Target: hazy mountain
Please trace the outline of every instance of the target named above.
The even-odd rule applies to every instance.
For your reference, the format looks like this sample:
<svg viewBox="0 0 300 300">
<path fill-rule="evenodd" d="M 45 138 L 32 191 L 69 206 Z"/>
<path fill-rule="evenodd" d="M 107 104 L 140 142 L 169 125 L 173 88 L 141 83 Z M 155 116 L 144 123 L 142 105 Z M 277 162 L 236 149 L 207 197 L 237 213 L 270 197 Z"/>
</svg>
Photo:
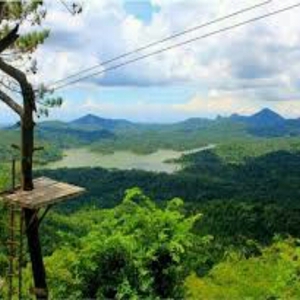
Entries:
<svg viewBox="0 0 300 300">
<path fill-rule="evenodd" d="M 120 119 L 108 119 L 99 117 L 95 115 L 89 114 L 84 116 L 69 123 L 72 127 L 75 127 L 83 129 L 95 130 L 97 129 L 114 130 L 118 128 L 122 128 L 133 127 L 134 123 L 131 122 L 126 120 Z"/>
<path fill-rule="evenodd" d="M 100 126 L 92 126 L 92 123 L 80 124 L 80 121 L 77 126 L 76 122 L 70 122 L 70 123 L 59 121 L 46 121 L 38 124 L 36 133 L 39 138 L 51 141 L 55 141 L 55 143 L 63 147 L 67 147 L 71 145 L 75 145 L 88 144 L 99 141 L 103 139 L 111 139 L 115 138 L 115 134 L 111 131 L 104 128 Z"/>
<path fill-rule="evenodd" d="M 5 123 L 0 123 L 0 129 L 4 129 L 9 127 L 13 125 Z"/>
<path fill-rule="evenodd" d="M 214 122 L 215 122 L 214 120 L 202 118 L 190 118 L 186 120 L 175 124 L 176 126 L 184 128 L 188 130 L 189 129 L 194 129 L 198 128 L 200 129 L 204 127 L 209 126 Z"/>
<path fill-rule="evenodd" d="M 229 135 L 231 131 L 233 136 L 240 134 L 250 134 L 254 136 L 271 137 L 276 137 L 294 135 L 300 135 L 300 120 L 292 120 L 286 119 L 277 113 L 267 108 L 266 108 L 250 116 L 246 116 L 235 114 L 229 117 L 219 117 L 214 120 L 202 118 L 192 118 L 179 122 L 171 124 L 156 124 L 136 123 L 123 119 L 112 119 L 104 118 L 91 114 L 86 115 L 80 118 L 67 123 L 61 122 L 43 122 L 40 127 L 49 131 L 55 131 L 55 134 L 68 134 L 86 142 L 93 142 L 100 138 L 109 139 L 122 136 L 147 136 L 155 134 L 162 138 L 165 135 L 196 134 L 200 131 L 204 134 L 214 136 L 219 135 L 224 129 Z"/>
<path fill-rule="evenodd" d="M 235 114 L 231 115 L 230 119 L 234 121 L 245 122 L 249 124 L 259 125 L 266 126 L 284 124 L 286 120 L 286 119 L 277 113 L 267 108 L 264 109 L 250 116 L 244 116 L 237 114 Z"/>
<path fill-rule="evenodd" d="M 262 126 L 280 126 L 285 125 L 286 119 L 281 116 L 273 111 L 269 109 L 263 109 L 263 110 L 253 115 L 248 119 L 250 123 L 255 125 Z"/>
<path fill-rule="evenodd" d="M 225 139 L 233 139 L 246 137 L 250 135 L 270 138 L 274 137 L 295 136 L 300 136 L 300 119 L 286 119 L 270 109 L 264 109 L 254 114 L 249 116 L 234 114 L 229 117 L 219 117 L 214 120 L 202 118 L 191 118 L 184 121 L 171 124 L 158 124 L 136 123 L 121 119 L 112 119 L 102 118 L 95 115 L 89 114 L 70 122 L 54 121 L 50 121 L 38 123 L 36 133 L 38 138 L 55 143 L 63 147 L 75 147 L 83 145 L 101 144 L 112 150 L 117 147 L 121 149 L 126 149 L 134 146 L 143 145 L 143 151 L 155 148 L 182 148 L 190 146 L 195 147 L 202 143 L 217 143 Z M 16 129 L 14 126 L 9 129 Z"/>
<path fill-rule="evenodd" d="M 104 118 L 91 114 L 89 114 L 67 123 L 56 121 L 45 122 L 41 123 L 41 127 L 69 127 L 84 130 L 110 130 L 112 131 L 122 129 L 137 129 L 135 128 L 151 129 L 172 127 L 193 129 L 206 127 L 223 121 L 237 123 L 235 122 L 243 123 L 250 125 L 266 127 L 275 126 L 284 126 L 288 123 L 298 123 L 300 120 L 290 120 L 286 119 L 277 113 L 269 109 L 266 108 L 250 116 L 245 116 L 237 114 L 233 114 L 229 118 L 220 116 L 214 120 L 205 118 L 192 118 L 179 122 L 171 124 L 158 124 L 136 123 L 123 119 L 112 119 Z"/>
<path fill-rule="evenodd" d="M 266 108 L 250 116 L 242 116 L 235 114 L 230 117 L 231 120 L 241 122 L 247 125 L 247 132 L 255 136 L 270 137 L 278 137 L 283 136 L 290 135 L 291 127 L 287 124 L 291 121 L 286 119 L 277 113 L 269 109 Z"/>
</svg>

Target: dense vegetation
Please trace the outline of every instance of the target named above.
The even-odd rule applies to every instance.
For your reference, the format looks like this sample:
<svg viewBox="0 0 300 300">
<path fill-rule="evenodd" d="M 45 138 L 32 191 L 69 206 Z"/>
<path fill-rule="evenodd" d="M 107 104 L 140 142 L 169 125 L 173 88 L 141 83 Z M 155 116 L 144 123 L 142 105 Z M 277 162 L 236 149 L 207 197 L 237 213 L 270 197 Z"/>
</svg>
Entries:
<svg viewBox="0 0 300 300">
<path fill-rule="evenodd" d="M 168 125 L 123 123 L 127 121 L 113 121 L 91 116 L 86 117 L 70 123 L 52 122 L 41 123 L 37 128 L 37 136 L 42 139 L 49 141 L 64 148 L 83 146 L 87 146 L 94 151 L 98 151 L 108 153 L 120 150 L 129 150 L 139 154 L 146 154 L 154 152 L 161 149 L 186 150 L 199 147 L 222 140 L 226 137 L 232 139 L 244 138 L 245 134 L 244 125 L 226 120 L 214 121 L 198 119 L 194 120 L 190 120 L 180 123 Z"/>
<path fill-rule="evenodd" d="M 44 221 L 41 229 L 43 246 L 52 298 L 77 299 L 89 298 L 136 299 L 144 298 L 151 299 L 176 298 L 198 299 L 296 299 L 300 297 L 299 274 L 300 248 L 299 244 L 300 232 L 300 140 L 295 136 L 258 137 L 242 133 L 245 125 L 240 125 L 236 135 L 229 138 L 222 132 L 224 138 L 212 136 L 214 140 L 203 139 L 205 134 L 193 129 L 200 122 L 191 120 L 184 125 L 191 126 L 191 139 L 185 138 L 186 145 L 182 146 L 184 133 L 169 143 L 163 136 L 171 132 L 165 129 L 155 132 L 155 124 L 141 129 L 149 139 L 135 151 L 154 150 L 162 145 L 172 148 L 176 146 L 187 147 L 193 144 L 219 141 L 216 148 L 183 156 L 179 161 L 184 169 L 173 174 L 159 173 L 134 170 L 126 171 L 91 168 L 48 170 L 38 170 L 35 175 L 44 175 L 86 187 L 87 193 L 75 200 L 56 206 Z M 109 151 L 121 143 L 119 149 L 129 149 L 143 137 L 137 131 L 130 141 L 126 133 L 135 130 L 132 124 L 120 119 L 117 123 L 105 122 L 108 127 L 114 126 L 114 134 L 123 130 L 124 139 L 101 136 L 103 149 Z M 7 233 L 4 226 L 0 228 L 0 292 L 7 265 L 6 250 L 4 244 Z M 9 164 L 1 164 L 0 169 L 0 186 L 9 186 Z M 25 295 L 31 283 L 30 267 L 24 263 L 25 275 Z M 83 144 L 80 134 L 74 129 L 68 138 Z M 0 221 L 2 225 L 6 223 L 4 208 L 0 208 Z M 100 131 L 96 122 L 90 130 Z M 177 125 L 170 125 L 174 131 L 178 129 Z M 207 121 L 203 120 L 201 126 L 206 126 Z M 283 120 L 275 118 L 281 125 Z M 110 129 L 101 127 L 102 132 Z M 66 147 L 62 141 L 59 147 Z M 6 293 L 4 285 L 1 293 Z"/>
<path fill-rule="evenodd" d="M 275 241 L 273 245 L 263 250 L 260 256 L 246 258 L 239 253 L 232 252 L 227 255 L 223 262 L 214 267 L 207 277 L 200 278 L 195 275 L 191 275 L 187 280 L 186 284 L 188 291 L 187 299 L 206 299 L 217 300 L 222 299 L 226 300 L 233 299 L 299 299 L 300 291 L 300 276 L 299 272 L 300 264 L 300 252 L 299 241 L 290 239 L 286 241 Z"/>
<path fill-rule="evenodd" d="M 186 259 L 196 237 L 191 231 L 194 223 L 200 216 L 187 217 L 181 212 L 183 203 L 180 199 L 174 199 L 167 203 L 165 209 L 158 208 L 153 201 L 136 188 L 127 191 L 123 202 L 115 208 L 110 210 L 94 210 L 82 211 L 69 217 L 53 214 L 44 227 L 46 240 L 44 240 L 45 252 L 48 256 L 46 264 L 48 270 L 51 295 L 53 299 L 134 299 L 146 298 L 150 299 L 175 298 L 180 298 L 184 296 L 184 282 L 191 270 Z M 29 267 L 27 269 L 24 281 L 28 283 L 27 291 L 30 285 Z"/>
<path fill-rule="evenodd" d="M 277 203 L 297 206 L 299 195 L 298 183 L 300 179 L 300 174 L 299 170 L 300 164 L 298 148 L 299 144 L 293 139 L 288 139 L 269 142 L 262 142 L 258 144 L 248 142 L 243 146 L 234 143 L 221 145 L 214 149 L 184 156 L 181 160 L 186 168 L 176 174 L 153 173 L 135 170 L 129 171 L 107 170 L 99 168 L 64 169 L 43 171 L 43 174 L 62 180 L 85 186 L 89 192 L 84 196 L 85 201 L 77 201 L 70 205 L 74 208 L 78 205 L 92 204 L 98 207 L 113 207 L 121 198 L 123 193 L 128 187 L 139 186 L 148 194 L 159 201 L 163 201 L 178 196 L 184 199 L 188 203 L 199 204 L 212 200 L 228 200 L 232 199 L 249 202 L 257 201 L 267 203 L 273 202 Z M 279 149 L 273 153 L 272 149 Z M 293 151 L 287 150 L 293 147 Z"/>
</svg>

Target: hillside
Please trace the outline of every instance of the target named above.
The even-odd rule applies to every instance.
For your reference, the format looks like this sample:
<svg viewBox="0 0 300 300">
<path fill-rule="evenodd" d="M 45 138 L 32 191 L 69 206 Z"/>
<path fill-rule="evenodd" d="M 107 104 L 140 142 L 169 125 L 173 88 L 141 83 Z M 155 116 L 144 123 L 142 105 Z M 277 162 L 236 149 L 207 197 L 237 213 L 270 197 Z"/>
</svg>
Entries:
<svg viewBox="0 0 300 300">
<path fill-rule="evenodd" d="M 248 132 L 249 127 L 258 124 L 266 115 L 269 126 L 277 126 L 283 122 L 288 125 L 296 126 L 298 120 L 286 120 L 270 112 L 263 112 L 257 115 L 248 117 L 239 116 L 239 120 L 231 120 L 232 117 L 209 120 L 195 118 L 174 124 L 130 124 L 131 128 L 103 127 L 103 120 L 96 117 L 80 120 L 81 125 L 61 122 L 45 122 L 39 125 L 39 143 L 52 139 L 57 148 L 79 145 L 102 147 L 106 141 L 112 150 L 125 149 L 155 151 L 156 147 L 188 147 L 210 140 L 219 141 L 216 148 L 185 155 L 177 161 L 183 165 L 183 170 L 171 174 L 131 170 L 126 171 L 95 168 L 44 170 L 35 171 L 35 176 L 45 176 L 85 187 L 88 192 L 77 199 L 54 207 L 41 226 L 42 241 L 52 298 L 113 298 L 119 293 L 140 298 L 151 295 L 158 300 L 170 295 L 183 299 L 197 299 L 197 294 L 209 299 L 210 294 L 220 298 L 224 292 L 232 297 L 243 298 L 261 295 L 268 297 L 284 297 L 288 294 L 298 297 L 299 263 L 295 258 L 299 251 L 300 196 L 299 192 L 300 172 L 300 140 L 298 136 L 259 137 Z M 5 279 L 8 260 L 5 249 L 6 232 L 3 227 L 0 231 L 0 277 Z M 9 166 L 0 166 L 0 185 L 4 188 L 10 185 Z M 15 128 L 1 132 L 6 139 L 18 141 L 19 130 Z M 29 290 L 30 274 L 28 266 L 24 271 L 24 291 Z M 95 138 L 98 144 L 89 142 L 87 138 L 105 132 L 113 136 Z M 6 219 L 5 211 L 0 206 L 0 222 L 4 223 Z M 91 120 L 98 129 L 91 128 Z M 0 298 L 6 291 L 0 289 Z M 280 278 L 279 289 L 276 278 Z M 266 279 L 262 287 L 261 280 Z M 249 277 L 252 283 L 247 284 Z"/>
<path fill-rule="evenodd" d="M 230 140 L 253 139 L 295 136 L 300 136 L 299 120 L 289 120 L 268 109 L 265 109 L 251 116 L 242 116 L 235 114 L 229 117 L 219 117 L 215 119 L 192 118 L 181 122 L 170 124 L 158 124 L 136 123 L 125 120 L 115 119 L 105 119 L 91 114 L 70 122 L 52 121 L 39 123 L 37 129 L 37 135 L 40 139 L 53 142 L 63 148 L 68 148 L 86 145 L 94 151 L 111 152 L 118 150 L 129 150 L 138 153 L 150 153 L 160 149 L 185 150 L 200 147 L 207 144 L 214 143 L 219 143 Z"/>
<path fill-rule="evenodd" d="M 232 121 L 240 122 L 247 125 L 247 132 L 254 136 L 265 137 L 297 136 L 300 134 L 299 125 L 299 120 L 286 119 L 269 109 L 263 109 L 263 110 L 253 115 L 248 117 L 242 116 L 235 114 L 230 117 Z"/>
<path fill-rule="evenodd" d="M 46 145 L 45 157 L 55 160 L 61 157 L 61 151 L 66 148 L 87 147 L 93 151 L 99 152 L 110 153 L 119 150 L 128 150 L 140 154 L 147 154 L 152 153 L 160 149 L 169 149 L 181 151 L 197 148 L 210 144 L 221 144 L 225 142 L 236 142 L 255 141 L 259 142 L 263 139 L 268 139 L 292 137 L 296 137 L 300 136 L 300 119 L 293 120 L 284 118 L 278 114 L 268 109 L 265 109 L 251 116 L 243 116 L 235 114 L 229 117 L 219 117 L 215 119 L 192 118 L 181 122 L 169 124 L 158 124 L 136 123 L 120 119 L 107 119 L 92 115 L 88 115 L 70 122 L 54 121 L 49 121 L 38 123 L 36 130 L 37 143 Z M 0 131 L 1 142 L 0 142 L 1 156 L 6 159 L 11 158 L 10 143 L 18 143 L 19 135 L 18 126 L 13 126 Z"/>
<path fill-rule="evenodd" d="M 103 118 L 90 114 L 87 115 L 75 120 L 68 123 L 70 127 L 81 128 L 81 129 L 92 130 L 109 130 L 114 131 L 118 129 L 122 129 L 131 128 L 135 127 L 135 124 L 131 122 L 126 120 L 116 119 L 107 119 Z"/>
<path fill-rule="evenodd" d="M 239 299 L 261 294 L 267 297 L 284 296 L 288 290 L 298 297 L 298 271 L 299 260 L 295 258 L 300 249 L 297 240 L 300 236 L 299 226 L 300 214 L 299 190 L 300 174 L 300 142 L 298 138 L 273 138 L 262 142 L 228 143 L 207 151 L 188 155 L 181 158 L 185 169 L 174 174 L 156 173 L 134 170 L 130 171 L 108 170 L 97 168 L 46 170 L 40 171 L 44 175 L 86 187 L 89 192 L 78 199 L 56 208 L 55 212 L 45 224 L 43 228 L 47 234 L 44 241 L 51 269 L 53 290 L 57 293 L 63 293 L 57 288 L 85 291 L 84 287 L 79 287 L 64 277 L 65 272 L 72 278 L 82 276 L 83 283 L 90 265 L 88 257 L 83 255 L 90 249 L 106 249 L 106 244 L 102 241 L 109 241 L 108 253 L 118 253 L 115 255 L 126 262 L 137 259 L 117 250 L 132 249 L 132 244 L 120 244 L 115 230 L 123 232 L 121 237 L 131 241 L 132 234 L 140 244 L 140 237 L 147 243 L 141 247 L 146 250 L 151 241 L 165 241 L 154 244 L 159 247 L 168 243 L 177 231 L 172 227 L 175 223 L 183 234 L 190 236 L 187 232 L 182 232 L 183 227 L 187 224 L 177 210 L 189 216 L 197 216 L 200 212 L 202 217 L 196 220 L 193 226 L 191 248 L 187 249 L 177 244 L 171 250 L 179 249 L 185 251 L 183 257 L 177 256 L 181 266 L 187 271 L 186 288 L 187 295 L 191 294 L 191 299 L 196 299 L 199 294 L 208 299 L 215 294 L 217 299 L 222 298 L 223 292 Z M 148 225 L 157 214 L 149 199 L 154 199 L 157 206 L 180 217 L 180 221 L 174 223 L 164 215 L 164 223 L 167 228 L 158 233 L 160 226 L 159 220 Z M 169 265 L 174 271 L 177 265 L 168 255 L 168 250 L 163 247 L 163 257 L 159 263 L 158 281 L 168 270 Z M 147 196 L 130 198 L 127 189 L 133 187 L 140 187 Z M 113 280 L 106 272 L 101 261 L 95 260 L 100 275 Z M 132 274 L 123 270 L 123 265 L 113 265 L 122 275 Z M 59 265 L 59 279 L 56 279 L 57 267 L 55 263 L 56 259 L 62 259 Z M 107 254 L 106 265 L 116 261 Z M 147 214 L 141 205 L 145 205 L 152 213 Z M 294 237 L 295 242 L 283 240 L 288 237 Z M 64 250 L 56 250 L 60 245 L 65 245 Z M 75 268 L 78 260 L 82 268 Z M 167 201 L 174 198 L 171 207 Z M 87 243 L 98 246 L 88 248 Z M 280 284 L 278 288 L 276 278 L 280 278 Z M 135 287 L 134 283 L 130 281 L 130 287 Z M 108 282 L 101 277 L 100 282 Z M 63 257 L 69 257 L 65 263 Z M 134 198 L 134 205 L 129 202 Z M 184 208 L 181 203 L 184 198 Z M 262 286 L 262 279 L 266 279 Z M 97 232 L 92 233 L 97 227 Z M 248 277 L 251 281 L 248 285 Z"/>
</svg>

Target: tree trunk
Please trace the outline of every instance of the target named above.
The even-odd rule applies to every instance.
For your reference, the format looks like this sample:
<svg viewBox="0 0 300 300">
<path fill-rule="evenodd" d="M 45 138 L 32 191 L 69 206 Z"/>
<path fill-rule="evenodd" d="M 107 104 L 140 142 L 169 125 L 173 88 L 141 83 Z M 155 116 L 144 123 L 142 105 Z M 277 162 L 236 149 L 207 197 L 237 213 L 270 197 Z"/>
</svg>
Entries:
<svg viewBox="0 0 300 300">
<path fill-rule="evenodd" d="M 27 235 L 28 245 L 31 261 L 35 287 L 34 291 L 37 299 L 48 299 L 48 295 L 45 270 L 39 238 L 39 234 L 37 225 L 38 219 L 36 215 L 36 211 L 29 209 L 25 209 L 25 216 L 26 228 L 30 227 L 28 228 Z"/>
<path fill-rule="evenodd" d="M 22 172 L 21 181 L 22 189 L 25 191 L 30 191 L 34 189 L 33 182 L 33 177 L 32 173 L 33 163 L 32 164 L 33 158 L 34 136 L 34 126 L 33 117 L 32 114 L 34 113 L 25 109 L 23 119 L 21 122 L 21 168 Z"/>
<path fill-rule="evenodd" d="M 33 114 L 36 109 L 34 91 L 31 84 L 27 80 L 26 75 L 21 71 L 6 63 L 0 58 L 0 69 L 19 83 L 22 91 L 23 103 L 23 108 L 2 91 L 1 100 L 12 108 L 15 112 L 19 114 L 21 118 L 21 188 L 25 191 L 30 191 L 34 188 L 32 170 L 34 146 L 34 125 Z M 37 299 L 47 299 L 48 297 L 45 269 L 43 262 L 42 252 L 39 237 L 37 210 L 28 209 L 24 209 L 26 228 L 26 232 L 28 241 L 28 245 L 31 261 L 35 287 L 34 291 Z M 18 33 L 19 25 L 17 25 L 4 39 L 0 40 L 0 51 L 7 48 L 6 44 L 11 45 L 18 37 Z M 0 10 L 4 8 L 0 1 Z"/>
<path fill-rule="evenodd" d="M 38 219 L 36 210 L 28 209 L 24 209 L 25 215 L 25 221 L 27 230 L 26 234 L 27 234 L 28 245 L 32 266 L 35 287 L 34 291 L 37 299 L 48 299 L 46 276 L 39 236 Z M 34 97 L 33 92 L 31 89 L 27 95 L 24 95 L 24 114 L 22 119 L 21 134 L 21 138 L 22 142 L 21 147 L 21 180 L 22 190 L 29 191 L 34 188 L 33 183 L 32 167 L 33 163 L 34 135 L 34 129 L 33 110 L 31 104 Z"/>
</svg>

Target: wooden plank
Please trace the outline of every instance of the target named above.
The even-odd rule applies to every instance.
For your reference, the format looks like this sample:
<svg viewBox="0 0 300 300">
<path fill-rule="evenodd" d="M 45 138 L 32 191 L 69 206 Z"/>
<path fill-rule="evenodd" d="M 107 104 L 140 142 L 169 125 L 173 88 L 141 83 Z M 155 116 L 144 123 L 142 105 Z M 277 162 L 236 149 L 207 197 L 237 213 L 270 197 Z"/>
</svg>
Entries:
<svg viewBox="0 0 300 300">
<path fill-rule="evenodd" d="M 42 178 L 39 178 L 35 180 L 34 181 L 34 188 L 36 189 L 44 186 L 48 186 L 54 184 L 55 184 L 58 182 L 49 178 L 44 177 L 40 177 Z"/>
<path fill-rule="evenodd" d="M 60 202 L 68 199 L 73 198 L 85 192 L 85 189 L 74 185 L 56 181 L 45 177 L 42 177 L 34 180 L 34 184 L 35 188 L 31 191 L 23 191 L 17 190 L 12 194 L 8 194 L 4 196 L 5 200 L 8 202 L 12 202 L 24 208 L 28 208 L 35 209 L 39 208 Z"/>
<path fill-rule="evenodd" d="M 69 199 L 71 197 L 75 197 L 83 193 L 83 192 L 84 191 L 80 190 L 76 192 L 73 191 L 68 193 L 67 193 L 63 191 L 57 192 L 55 194 L 54 198 L 50 199 L 47 201 L 47 205 L 51 205 L 62 201 L 65 200 Z M 34 202 L 34 207 L 42 207 L 45 202 L 43 200 L 41 201 Z M 29 205 L 31 205 L 30 203 Z"/>
<path fill-rule="evenodd" d="M 73 195 L 83 191 L 82 190 L 81 188 L 73 187 L 68 186 L 70 185 L 59 183 L 56 184 L 49 187 L 46 187 L 31 195 L 28 195 L 27 200 L 25 197 L 25 201 L 29 204 L 33 202 L 37 204 L 40 203 L 38 204 L 45 202 L 49 202 L 62 197 L 68 197 L 69 195 Z"/>
</svg>

